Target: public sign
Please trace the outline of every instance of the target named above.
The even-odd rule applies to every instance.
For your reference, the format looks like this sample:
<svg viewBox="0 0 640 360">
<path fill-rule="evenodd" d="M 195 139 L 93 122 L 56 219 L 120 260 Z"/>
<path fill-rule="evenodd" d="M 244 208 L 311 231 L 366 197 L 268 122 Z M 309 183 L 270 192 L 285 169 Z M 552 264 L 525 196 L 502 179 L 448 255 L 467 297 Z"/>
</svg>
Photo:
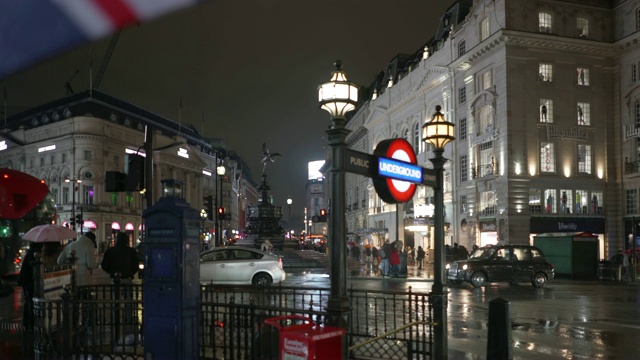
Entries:
<svg viewBox="0 0 640 360">
<path fill-rule="evenodd" d="M 423 178 L 422 169 L 417 163 L 417 158 L 410 143 L 403 139 L 389 139 L 379 142 L 374 151 L 374 156 L 378 156 L 378 176 L 373 178 L 374 187 L 382 200 L 388 203 L 400 203 L 409 201 L 413 196 L 417 187 L 416 183 L 422 183 Z"/>
</svg>

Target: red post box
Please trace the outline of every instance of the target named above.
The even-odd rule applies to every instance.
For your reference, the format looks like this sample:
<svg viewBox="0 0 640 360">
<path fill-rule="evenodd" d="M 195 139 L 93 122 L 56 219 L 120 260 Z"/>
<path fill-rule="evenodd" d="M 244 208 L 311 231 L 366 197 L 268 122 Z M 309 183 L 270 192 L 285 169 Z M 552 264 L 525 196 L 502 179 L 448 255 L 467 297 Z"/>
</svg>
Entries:
<svg viewBox="0 0 640 360">
<path fill-rule="evenodd" d="M 329 360 L 340 359 L 342 356 L 342 336 L 346 333 L 345 329 L 337 327 L 318 325 L 310 319 L 306 317 L 297 315 L 276 317 L 265 320 L 265 324 L 273 326 L 279 330 L 280 336 L 279 342 L 280 356 L 280 360 Z M 281 322 L 287 320 L 300 320 L 305 323 L 287 326 L 283 326 Z"/>
</svg>

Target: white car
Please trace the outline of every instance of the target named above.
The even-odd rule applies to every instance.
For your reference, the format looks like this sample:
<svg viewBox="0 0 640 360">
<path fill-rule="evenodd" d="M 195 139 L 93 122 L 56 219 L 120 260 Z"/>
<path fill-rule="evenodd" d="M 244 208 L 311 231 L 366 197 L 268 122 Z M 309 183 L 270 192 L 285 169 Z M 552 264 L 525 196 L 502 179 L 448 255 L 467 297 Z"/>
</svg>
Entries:
<svg viewBox="0 0 640 360">
<path fill-rule="evenodd" d="M 283 282 L 286 278 L 281 257 L 270 253 L 247 247 L 237 246 L 228 246 L 205 251 L 200 254 L 200 282 L 205 283 L 241 285 L 253 285 L 261 287 Z"/>
</svg>

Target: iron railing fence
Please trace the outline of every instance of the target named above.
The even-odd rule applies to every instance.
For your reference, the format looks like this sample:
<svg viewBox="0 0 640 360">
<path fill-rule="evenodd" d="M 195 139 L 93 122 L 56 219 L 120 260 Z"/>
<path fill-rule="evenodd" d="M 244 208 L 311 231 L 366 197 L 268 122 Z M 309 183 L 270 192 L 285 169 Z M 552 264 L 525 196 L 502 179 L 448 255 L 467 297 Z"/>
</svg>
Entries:
<svg viewBox="0 0 640 360">
<path fill-rule="evenodd" d="M 142 330 L 143 314 L 143 294 L 141 285 L 102 285 L 79 287 L 75 293 L 68 293 L 56 300 L 35 299 L 34 351 L 37 359 L 99 358 L 104 359 L 144 359 L 144 342 Z M 289 315 L 304 316 L 319 325 L 326 325 L 329 289 L 316 287 L 291 287 L 283 286 L 263 288 L 203 285 L 201 289 L 200 340 L 200 358 L 208 359 L 277 359 L 279 352 L 277 345 L 279 336 L 277 330 L 264 324 L 264 319 Z M 406 292 L 361 290 L 349 288 L 351 310 L 347 341 L 351 358 L 404 359 L 430 359 L 433 340 L 432 309 L 428 293 Z M 377 337 L 382 337 L 363 346 L 357 345 Z M 285 328 L 295 321 L 289 320 L 281 325 Z"/>
</svg>

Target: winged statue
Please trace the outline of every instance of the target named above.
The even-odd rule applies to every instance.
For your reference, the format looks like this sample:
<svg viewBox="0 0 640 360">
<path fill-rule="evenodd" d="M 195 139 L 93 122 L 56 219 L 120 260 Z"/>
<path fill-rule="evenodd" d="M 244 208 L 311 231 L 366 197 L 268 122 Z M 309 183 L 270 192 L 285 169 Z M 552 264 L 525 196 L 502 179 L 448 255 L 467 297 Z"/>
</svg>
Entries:
<svg viewBox="0 0 640 360">
<path fill-rule="evenodd" d="M 270 153 L 269 149 L 267 147 L 265 142 L 262 146 L 263 154 L 261 162 L 263 165 L 263 174 L 265 173 L 266 167 L 269 162 L 275 162 L 275 157 L 279 156 L 283 156 L 279 153 Z"/>
</svg>

